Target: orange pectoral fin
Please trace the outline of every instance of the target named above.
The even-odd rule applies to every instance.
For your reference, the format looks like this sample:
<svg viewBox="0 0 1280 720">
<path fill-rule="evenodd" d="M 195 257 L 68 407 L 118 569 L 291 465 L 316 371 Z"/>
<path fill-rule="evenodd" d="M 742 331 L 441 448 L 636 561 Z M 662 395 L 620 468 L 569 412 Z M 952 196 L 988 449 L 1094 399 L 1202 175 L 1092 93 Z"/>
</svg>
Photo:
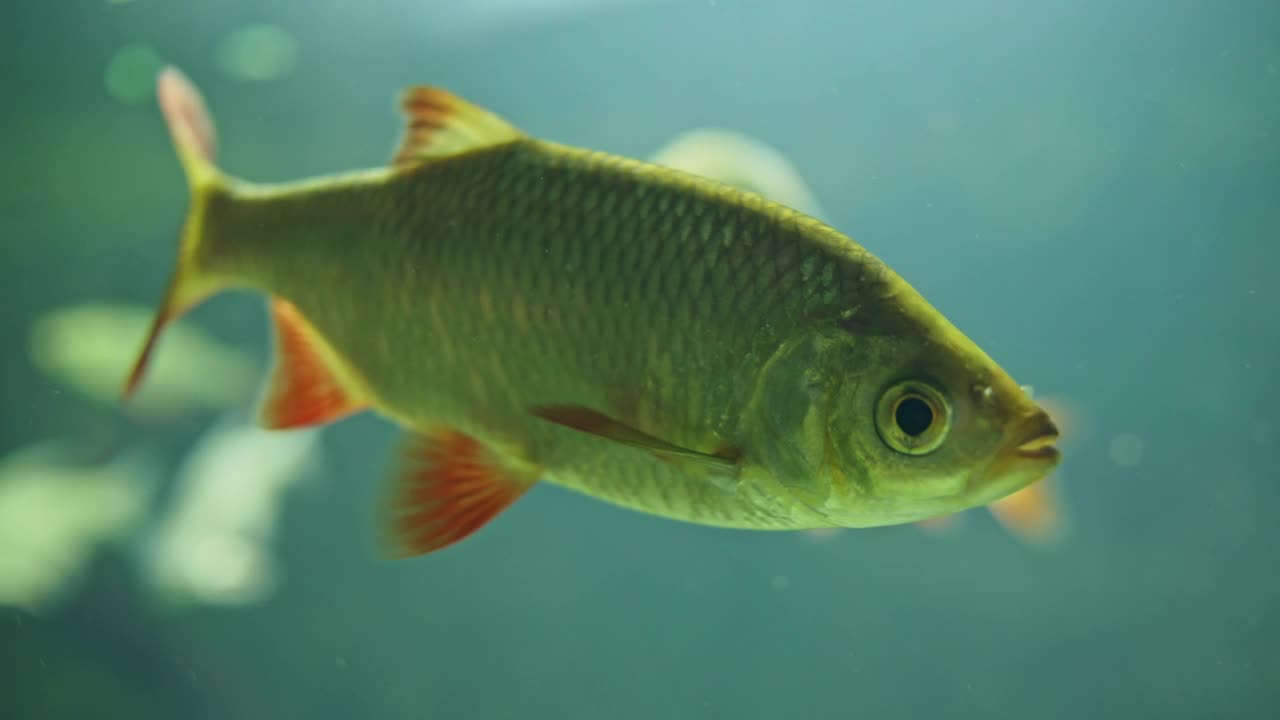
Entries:
<svg viewBox="0 0 1280 720">
<path fill-rule="evenodd" d="M 595 410 L 581 406 L 559 405 L 547 405 L 530 407 L 530 413 L 537 417 L 571 429 L 645 451 L 659 459 L 692 470 L 718 476 L 736 476 L 739 470 L 740 451 L 726 445 L 721 447 L 714 453 L 705 453 L 675 445 L 611 418 Z"/>
<path fill-rule="evenodd" d="M 269 303 L 276 334 L 276 362 L 261 406 L 260 421 L 266 427 L 274 429 L 292 428 L 329 423 L 366 409 L 368 405 L 353 390 L 349 381 L 344 381 L 336 370 L 339 363 L 323 338 L 309 323 L 295 305 L 274 297 Z"/>
<path fill-rule="evenodd" d="M 537 473 L 532 471 L 521 472 L 506 466 L 477 440 L 452 430 L 443 430 L 433 434 L 414 437 L 404 455 L 404 464 L 395 479 L 382 523 L 386 536 L 388 554 L 394 557 L 411 557 L 439 550 L 468 537 L 517 500 L 537 480 Z"/>
</svg>

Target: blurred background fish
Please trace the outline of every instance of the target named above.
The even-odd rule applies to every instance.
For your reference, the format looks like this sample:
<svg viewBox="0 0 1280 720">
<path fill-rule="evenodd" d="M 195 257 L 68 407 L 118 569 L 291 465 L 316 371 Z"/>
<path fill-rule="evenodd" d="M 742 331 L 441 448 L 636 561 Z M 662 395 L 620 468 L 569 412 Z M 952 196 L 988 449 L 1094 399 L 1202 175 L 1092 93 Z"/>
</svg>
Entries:
<svg viewBox="0 0 1280 720">
<path fill-rule="evenodd" d="M 825 215 L 811 189 L 792 162 L 780 151 L 761 140 L 734 130 L 719 128 L 699 128 L 680 133 L 651 157 L 652 162 L 701 176 L 761 195 L 813 217 L 824 219 Z"/>
<path fill-rule="evenodd" d="M 75 461 L 75 447 L 67 442 L 49 441 L 12 451 L 0 461 L 0 605 L 18 606 L 32 612 L 42 612 L 57 605 L 76 589 L 78 579 L 103 545 L 126 538 L 142 519 L 159 478 L 154 461 L 141 451 L 131 451 L 101 463 Z"/>
<path fill-rule="evenodd" d="M 273 548 L 285 493 L 318 470 L 319 429 L 285 433 L 266 431 L 235 412 L 223 416 L 205 431 L 183 460 L 174 478 L 171 494 L 154 523 L 144 531 L 138 556 L 145 582 L 171 606 L 180 607 L 193 604 L 240 605 L 260 602 L 268 598 L 278 584 Z"/>
<path fill-rule="evenodd" d="M 32 363 L 41 371 L 64 386 L 94 401 L 120 407 L 120 378 L 126 376 L 134 358 L 136 345 L 145 337 L 154 311 L 149 307 L 114 301 L 100 301 L 63 306 L 45 312 L 35 319 L 29 331 L 28 350 Z M 208 412 L 245 403 L 257 385 L 256 365 L 246 351 L 227 345 L 192 323 L 178 322 L 166 337 L 165 349 L 153 367 L 151 381 L 124 410 L 145 419 L 164 419 L 199 411 Z"/>
<path fill-rule="evenodd" d="M 264 601 L 275 588 L 277 575 L 273 557 L 275 530 L 288 488 L 316 471 L 317 432 L 268 433 L 231 411 L 214 416 L 222 407 L 249 400 L 256 382 L 257 364 L 247 350 L 219 340 L 193 322 L 177 322 L 154 366 L 155 382 L 126 407 L 131 416 L 162 429 L 166 420 L 205 416 L 215 417 L 188 448 L 170 480 L 165 478 L 143 450 L 115 432 L 106 436 L 124 444 L 117 459 L 102 466 L 81 467 L 69 459 L 85 439 L 68 438 L 18 453 L 8 470 L 11 477 L 8 511 L 25 520 L 0 529 L 23 541 L 0 545 L 16 596 L 31 596 L 33 606 L 41 599 L 37 587 L 53 592 L 72 585 L 99 536 L 129 537 L 129 552 L 147 589 L 167 606 L 240 605 Z M 91 301 L 49 310 L 33 322 L 27 347 L 33 364 L 50 378 L 86 398 L 105 405 L 118 406 L 120 378 L 128 373 L 132 348 L 144 337 L 151 321 L 151 309 L 120 302 Z M 34 534 L 25 534 L 43 514 L 59 518 Z M 152 500 L 151 487 L 164 488 L 159 508 Z"/>
</svg>

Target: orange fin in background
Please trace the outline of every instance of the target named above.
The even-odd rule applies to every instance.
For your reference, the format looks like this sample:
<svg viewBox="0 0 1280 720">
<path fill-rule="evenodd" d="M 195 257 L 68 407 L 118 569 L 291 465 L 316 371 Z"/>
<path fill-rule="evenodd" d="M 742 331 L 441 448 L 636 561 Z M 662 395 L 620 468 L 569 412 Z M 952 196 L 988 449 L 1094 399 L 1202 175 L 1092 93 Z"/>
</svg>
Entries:
<svg viewBox="0 0 1280 720">
<path fill-rule="evenodd" d="M 997 521 L 1012 534 L 1022 540 L 1039 544 L 1050 543 L 1060 538 L 1062 527 L 1062 512 L 1052 478 L 1046 478 L 988 505 L 988 509 Z"/>
<path fill-rule="evenodd" d="M 1052 483 L 1053 478 L 1047 478 L 987 505 L 986 509 L 1002 528 L 1022 542 L 1045 545 L 1060 539 L 1063 523 L 1061 505 Z M 914 525 L 931 534 L 942 534 L 956 529 L 962 521 L 964 513 L 954 513 L 916 521 Z"/>
<path fill-rule="evenodd" d="M 445 90 L 432 87 L 412 87 L 405 91 L 401 100 L 401 107 L 408 121 L 405 135 L 393 159 L 395 165 L 414 164 L 426 159 L 448 156 L 488 146 L 510 142 L 523 138 L 524 134 L 504 119 Z"/>
<path fill-rule="evenodd" d="M 952 513 L 954 514 L 943 515 L 932 517 L 917 521 L 913 524 L 927 532 L 936 534 L 946 532 L 954 529 L 961 520 L 961 513 Z"/>
<path fill-rule="evenodd" d="M 802 534 L 810 540 L 816 542 L 825 542 L 834 539 L 845 531 L 845 528 L 832 527 L 828 528 L 815 528 L 801 531 Z"/>
<path fill-rule="evenodd" d="M 293 428 L 328 423 L 364 410 L 369 407 L 334 370 L 339 364 L 323 337 L 309 323 L 294 304 L 274 297 L 270 302 L 270 309 L 274 322 L 276 341 L 276 358 L 260 411 L 260 424 L 273 429 Z"/>
<path fill-rule="evenodd" d="M 513 503 L 537 481 L 537 473 L 530 471 L 523 473 L 512 469 L 474 438 L 452 430 L 443 430 L 432 434 L 414 437 L 403 456 L 404 464 L 395 479 L 383 524 L 387 539 L 387 553 L 394 557 L 411 557 L 439 550 L 463 539 L 472 534 Z"/>
</svg>

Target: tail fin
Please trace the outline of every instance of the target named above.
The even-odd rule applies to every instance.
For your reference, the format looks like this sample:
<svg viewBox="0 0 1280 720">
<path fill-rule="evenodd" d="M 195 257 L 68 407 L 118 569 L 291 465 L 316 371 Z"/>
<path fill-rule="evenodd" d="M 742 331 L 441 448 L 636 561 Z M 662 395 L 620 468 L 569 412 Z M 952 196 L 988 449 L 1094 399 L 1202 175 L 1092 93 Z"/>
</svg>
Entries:
<svg viewBox="0 0 1280 720">
<path fill-rule="evenodd" d="M 223 186 L 223 177 L 214 164 L 216 140 L 214 125 L 201 95 L 192 83 L 176 68 L 168 67 L 161 71 L 157 79 L 157 97 L 177 154 L 188 179 L 191 195 L 191 204 L 181 235 L 175 269 L 142 348 L 124 388 L 124 395 L 126 399 L 135 391 L 143 376 L 160 334 L 166 325 L 220 289 L 221 284 L 201 271 L 197 263 L 198 251 L 204 235 L 206 206 L 211 192 Z"/>
</svg>

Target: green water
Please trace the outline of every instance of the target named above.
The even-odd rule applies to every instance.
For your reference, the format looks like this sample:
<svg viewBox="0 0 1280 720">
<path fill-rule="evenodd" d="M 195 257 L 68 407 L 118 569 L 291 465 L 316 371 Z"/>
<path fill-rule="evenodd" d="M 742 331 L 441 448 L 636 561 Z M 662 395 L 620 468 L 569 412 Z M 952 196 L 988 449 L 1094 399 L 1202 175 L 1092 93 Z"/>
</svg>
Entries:
<svg viewBox="0 0 1280 720">
<path fill-rule="evenodd" d="M 831 221 L 888 262 L 1017 378 L 1074 409 L 1058 485 L 1068 532 L 1050 548 L 1021 543 L 978 510 L 945 535 L 904 527 L 845 532 L 832 538 L 716 530 L 642 516 L 551 487 L 539 487 L 477 536 L 441 554 L 392 564 L 376 556 L 372 511 L 399 435 L 388 423 L 365 415 L 324 431 L 322 468 L 284 500 L 273 546 L 278 586 L 260 604 L 173 606 L 157 598 L 136 572 L 135 537 L 97 548 L 77 584 L 46 610 L 0 608 L 0 716 L 18 718 L 1073 718 L 1278 717 L 1280 709 L 1280 579 L 1277 575 L 1280 408 L 1280 6 L 1273 2 L 1110 1 L 840 2 L 250 2 L 17 2 L 4 9 L 0 338 L 0 454 L 46 438 L 68 438 L 87 460 L 142 446 L 160 463 L 161 489 L 147 513 L 162 513 L 174 469 L 213 415 L 146 423 L 66 389 L 32 366 L 24 340 L 36 316 L 59 305 L 104 299 L 154 304 L 168 275 L 187 192 L 150 90 L 157 63 L 179 64 L 206 93 L 220 128 L 220 163 L 247 179 L 280 180 L 384 163 L 400 135 L 393 99 L 406 84 L 444 85 L 546 138 L 644 158 L 680 131 L 710 124 L 747 132 L 781 149 L 809 182 Z M 231 295 L 196 311 L 191 322 L 266 363 L 266 327 L 258 299 Z"/>
</svg>

